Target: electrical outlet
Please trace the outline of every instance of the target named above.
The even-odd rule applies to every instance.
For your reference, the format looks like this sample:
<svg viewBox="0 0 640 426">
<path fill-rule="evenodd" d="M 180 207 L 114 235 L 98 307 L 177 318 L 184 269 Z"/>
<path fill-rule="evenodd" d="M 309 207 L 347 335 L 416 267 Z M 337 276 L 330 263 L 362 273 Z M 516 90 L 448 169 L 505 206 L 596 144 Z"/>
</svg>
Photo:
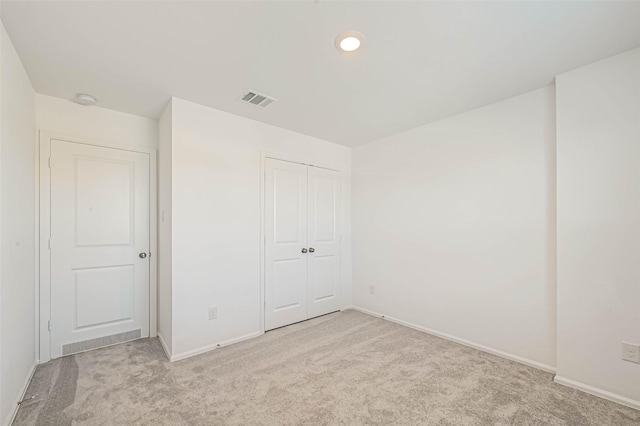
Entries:
<svg viewBox="0 0 640 426">
<path fill-rule="evenodd" d="M 371 285 L 370 287 L 369 285 L 369 293 L 373 295 L 375 295 L 375 286 Z"/>
<path fill-rule="evenodd" d="M 640 364 L 640 345 L 628 343 L 626 342 L 622 342 L 622 359 L 628 361 Z"/>
<path fill-rule="evenodd" d="M 217 319 L 218 315 L 218 308 L 216 307 L 210 307 L 208 313 L 209 311 L 209 320 L 212 320 Z"/>
</svg>

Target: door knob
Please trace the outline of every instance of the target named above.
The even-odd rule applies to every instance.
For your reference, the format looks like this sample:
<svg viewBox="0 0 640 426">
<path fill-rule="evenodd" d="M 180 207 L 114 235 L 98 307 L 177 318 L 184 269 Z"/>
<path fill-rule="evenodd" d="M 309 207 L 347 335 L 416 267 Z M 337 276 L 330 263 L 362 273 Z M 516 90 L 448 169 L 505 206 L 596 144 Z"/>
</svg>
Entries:
<svg viewBox="0 0 640 426">
<path fill-rule="evenodd" d="M 303 253 L 307 253 L 307 249 L 306 248 L 302 248 L 301 252 Z"/>
<path fill-rule="evenodd" d="M 147 254 L 144 252 L 140 253 L 139 252 L 139 257 L 143 259 L 147 257 Z"/>
<path fill-rule="evenodd" d="M 311 253 L 315 252 L 315 249 L 313 248 L 309 248 L 309 252 Z"/>
</svg>

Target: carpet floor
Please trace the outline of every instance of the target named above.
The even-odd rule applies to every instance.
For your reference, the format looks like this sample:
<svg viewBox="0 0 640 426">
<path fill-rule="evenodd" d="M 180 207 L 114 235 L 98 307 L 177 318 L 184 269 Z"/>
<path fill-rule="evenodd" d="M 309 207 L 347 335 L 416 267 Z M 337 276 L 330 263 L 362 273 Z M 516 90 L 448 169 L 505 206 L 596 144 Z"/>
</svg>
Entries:
<svg viewBox="0 0 640 426">
<path fill-rule="evenodd" d="M 201 425 L 358 424 L 489 425 L 640 425 L 640 412 L 554 383 L 550 374 L 359 312 L 344 311 L 271 331 L 260 337 L 173 363 L 168 362 L 157 339 L 145 339 L 57 359 L 38 367 L 26 395 L 35 397 L 21 406 L 14 425 Z"/>
</svg>

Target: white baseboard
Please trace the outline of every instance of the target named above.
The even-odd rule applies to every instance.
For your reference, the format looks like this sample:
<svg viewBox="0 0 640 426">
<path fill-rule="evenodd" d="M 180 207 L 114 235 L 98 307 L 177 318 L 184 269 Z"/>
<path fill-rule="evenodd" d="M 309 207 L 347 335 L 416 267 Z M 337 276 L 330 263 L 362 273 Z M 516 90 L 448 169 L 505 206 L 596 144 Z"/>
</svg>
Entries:
<svg viewBox="0 0 640 426">
<path fill-rule="evenodd" d="M 214 350 L 218 348 L 241 342 L 247 340 L 260 336 L 265 333 L 259 331 L 235 338 L 202 347 L 192 350 L 183 352 L 169 357 L 171 362 L 182 360 L 188 358 L 204 353 Z"/>
<path fill-rule="evenodd" d="M 504 358 L 532 367 L 554 374 L 556 373 L 556 368 L 552 366 L 505 352 L 473 342 L 444 333 L 421 326 L 405 321 L 355 306 L 351 306 L 349 309 L 355 310 L 366 314 L 382 318 L 389 321 L 448 340 Z"/>
<path fill-rule="evenodd" d="M 8 421 L 4 422 L 4 426 L 10 426 L 13 422 L 18 412 L 19 407 L 18 403 L 24 399 L 26 392 L 36 370 L 38 363 L 34 362 L 29 373 L 20 393 L 18 395 L 13 405 L 13 410 L 11 414 L 7 419 Z"/>
<path fill-rule="evenodd" d="M 170 352 L 164 339 L 162 335 L 158 332 L 157 335 L 158 340 L 159 340 L 162 347 L 168 360 L 171 360 L 171 357 Z"/>
<path fill-rule="evenodd" d="M 635 400 L 610 392 L 563 377 L 556 375 L 554 381 L 559 384 L 585 392 L 595 396 L 615 402 L 619 404 L 624 405 L 637 410 L 640 410 L 640 401 Z"/>
</svg>

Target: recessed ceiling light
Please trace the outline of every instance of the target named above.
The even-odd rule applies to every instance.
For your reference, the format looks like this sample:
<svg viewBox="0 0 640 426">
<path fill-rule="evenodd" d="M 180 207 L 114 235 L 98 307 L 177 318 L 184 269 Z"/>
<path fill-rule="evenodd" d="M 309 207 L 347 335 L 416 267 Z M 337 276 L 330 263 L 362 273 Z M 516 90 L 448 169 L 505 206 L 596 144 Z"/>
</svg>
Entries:
<svg viewBox="0 0 640 426">
<path fill-rule="evenodd" d="M 90 106 L 95 105 L 97 101 L 96 98 L 90 95 L 80 93 L 75 96 L 74 102 L 86 106 Z"/>
<path fill-rule="evenodd" d="M 355 31 L 348 31 L 339 35 L 335 40 L 335 45 L 338 50 L 346 52 L 351 52 L 355 51 L 360 48 L 364 40 L 364 36 L 360 33 Z"/>
</svg>

